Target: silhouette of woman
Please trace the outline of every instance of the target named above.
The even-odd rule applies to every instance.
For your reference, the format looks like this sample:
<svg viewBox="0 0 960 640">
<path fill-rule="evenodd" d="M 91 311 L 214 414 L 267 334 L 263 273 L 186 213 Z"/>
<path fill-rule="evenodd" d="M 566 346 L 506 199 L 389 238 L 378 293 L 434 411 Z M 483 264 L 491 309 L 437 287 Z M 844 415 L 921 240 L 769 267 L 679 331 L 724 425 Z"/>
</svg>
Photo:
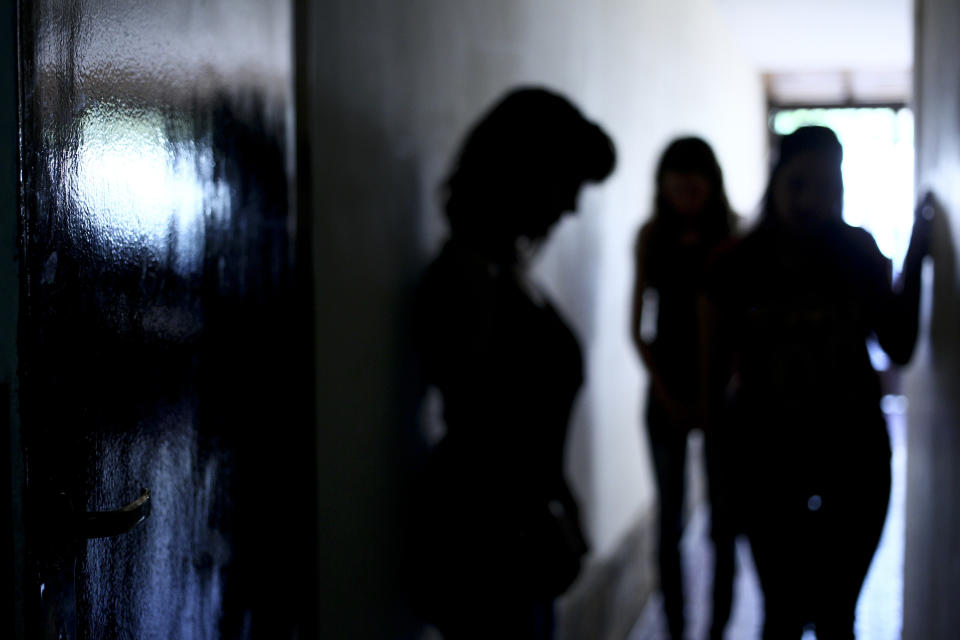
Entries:
<svg viewBox="0 0 960 640">
<path fill-rule="evenodd" d="M 882 531 L 890 489 L 890 447 L 880 406 L 881 386 L 867 353 L 866 340 L 872 333 L 895 363 L 908 362 L 916 339 L 921 264 L 928 245 L 929 221 L 918 213 L 899 286 L 891 286 L 891 262 L 881 254 L 869 233 L 842 221 L 842 147 L 830 128 L 804 127 L 782 139 L 779 157 L 770 178 L 759 226 L 718 260 L 711 277 L 711 375 L 730 382 L 728 398 L 714 396 L 711 412 L 724 408 L 741 457 L 736 467 L 744 472 L 737 482 L 745 530 L 749 537 L 765 599 L 764 639 L 800 638 L 804 625 L 814 624 L 818 639 L 852 638 L 857 597 Z"/>
<path fill-rule="evenodd" d="M 647 425 L 659 495 L 660 523 L 658 556 L 664 605 L 671 638 L 682 640 L 684 631 L 684 611 L 679 544 L 682 532 L 687 437 L 691 430 L 700 426 L 701 366 L 698 301 L 702 293 L 708 256 L 730 237 L 733 216 L 725 195 L 721 170 L 711 147 L 700 138 L 687 137 L 674 140 L 663 152 L 656 173 L 656 195 L 654 217 L 640 229 L 636 246 L 636 270 L 632 324 L 632 336 L 650 376 L 647 406 Z M 730 611 L 734 562 L 734 537 L 723 514 L 722 480 L 712 436 L 707 439 L 708 482 L 712 506 L 711 534 L 715 545 L 714 608 L 711 637 L 721 638 Z M 656 336 L 648 341 L 641 328 L 645 296 L 655 290 L 657 297 Z"/>
<path fill-rule="evenodd" d="M 550 638 L 553 632 L 552 600 L 571 584 L 586 550 L 576 503 L 563 476 L 563 452 L 570 409 L 582 380 L 582 360 L 577 340 L 556 311 L 526 278 L 523 243 L 539 243 L 564 213 L 573 211 L 583 182 L 603 180 L 613 169 L 614 151 L 609 137 L 565 99 L 544 89 L 525 88 L 511 92 L 480 120 L 468 136 L 444 190 L 451 237 L 424 276 L 418 295 L 417 334 L 426 379 L 442 394 L 446 433 L 430 456 L 422 491 L 421 539 L 424 561 L 421 573 L 423 614 L 449 638 Z"/>
</svg>

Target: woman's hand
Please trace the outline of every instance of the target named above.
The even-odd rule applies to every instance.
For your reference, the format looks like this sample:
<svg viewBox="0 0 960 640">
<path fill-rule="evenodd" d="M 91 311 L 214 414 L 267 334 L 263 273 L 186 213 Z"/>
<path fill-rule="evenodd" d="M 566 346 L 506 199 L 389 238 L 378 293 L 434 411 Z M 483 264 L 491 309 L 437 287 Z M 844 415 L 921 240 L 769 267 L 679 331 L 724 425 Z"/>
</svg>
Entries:
<svg viewBox="0 0 960 640">
<path fill-rule="evenodd" d="M 938 207 L 935 196 L 928 190 L 918 204 L 914 213 L 914 223 L 907 255 L 907 260 L 919 260 L 928 254 L 932 227 Z"/>
<path fill-rule="evenodd" d="M 923 259 L 929 251 L 933 225 L 937 216 L 938 204 L 934 195 L 928 191 L 919 202 L 914 213 L 914 222 L 909 245 L 898 281 L 892 288 L 886 288 L 873 315 L 873 329 L 883 349 L 897 365 L 905 365 L 911 358 L 917 338 L 919 327 L 919 313 Z"/>
</svg>

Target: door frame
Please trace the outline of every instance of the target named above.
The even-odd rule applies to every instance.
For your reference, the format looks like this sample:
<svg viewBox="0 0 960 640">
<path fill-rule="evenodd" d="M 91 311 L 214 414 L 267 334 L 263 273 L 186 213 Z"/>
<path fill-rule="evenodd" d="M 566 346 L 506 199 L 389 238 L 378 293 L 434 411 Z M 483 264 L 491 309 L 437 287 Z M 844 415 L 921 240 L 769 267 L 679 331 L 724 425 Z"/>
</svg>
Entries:
<svg viewBox="0 0 960 640">
<path fill-rule="evenodd" d="M 19 142 L 20 116 L 18 3 L 14 0 L 0 0 L 0 100 L 0 301 L 0 387 L 0 470 L 0 542 L 3 546 L 0 576 L 0 620 L 6 621 L 0 629 L 0 635 L 15 638 L 24 638 L 24 538 L 22 512 L 22 495 L 24 480 L 23 456 L 21 447 L 18 402 L 18 360 L 17 339 L 20 291 L 19 248 L 20 219 Z"/>
</svg>

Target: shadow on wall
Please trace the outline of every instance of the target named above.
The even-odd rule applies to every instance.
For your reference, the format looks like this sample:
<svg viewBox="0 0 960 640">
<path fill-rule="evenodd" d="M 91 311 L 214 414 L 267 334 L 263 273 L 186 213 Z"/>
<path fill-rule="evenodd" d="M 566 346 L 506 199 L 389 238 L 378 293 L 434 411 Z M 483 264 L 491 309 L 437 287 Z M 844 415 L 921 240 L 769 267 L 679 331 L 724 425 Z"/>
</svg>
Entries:
<svg viewBox="0 0 960 640">
<path fill-rule="evenodd" d="M 960 365 L 957 356 L 959 347 L 957 334 L 958 310 L 957 291 L 958 293 L 956 246 L 944 203 L 938 199 L 934 203 L 935 209 L 941 213 L 933 221 L 931 255 L 935 265 L 932 290 L 933 292 L 929 331 L 931 357 L 934 367 L 938 369 L 954 367 L 952 380 L 957 380 L 957 369 Z"/>
<path fill-rule="evenodd" d="M 904 638 L 947 637 L 942 634 L 955 627 L 955 613 L 943 605 L 947 594 L 957 592 L 959 576 L 948 567 L 955 566 L 957 558 L 957 537 L 960 532 L 960 506 L 952 489 L 960 480 L 956 461 L 960 453 L 960 433 L 957 428 L 960 410 L 956 394 L 960 377 L 960 348 L 956 242 L 950 224 L 950 214 L 956 212 L 941 197 L 936 204 L 938 214 L 934 220 L 931 257 L 934 265 L 932 283 L 924 282 L 927 289 L 924 314 L 929 330 L 919 366 L 908 372 L 905 382 L 909 399 L 908 460 L 906 542 L 904 565 Z"/>
<path fill-rule="evenodd" d="M 320 581 L 317 616 L 322 637 L 390 637 L 412 633 L 416 625 L 401 605 L 405 597 L 401 577 L 402 540 L 409 483 L 406 473 L 423 455 L 424 445 L 418 434 L 417 415 L 422 388 L 410 342 L 409 316 L 415 283 L 426 260 L 421 251 L 419 233 L 425 208 L 419 197 L 416 157 L 398 155 L 394 139 L 375 112 L 378 105 L 337 85 L 350 83 L 338 76 L 322 77 L 311 85 L 309 131 L 310 167 L 302 171 L 312 179 L 316 364 L 318 499 L 320 523 L 318 543 Z"/>
</svg>

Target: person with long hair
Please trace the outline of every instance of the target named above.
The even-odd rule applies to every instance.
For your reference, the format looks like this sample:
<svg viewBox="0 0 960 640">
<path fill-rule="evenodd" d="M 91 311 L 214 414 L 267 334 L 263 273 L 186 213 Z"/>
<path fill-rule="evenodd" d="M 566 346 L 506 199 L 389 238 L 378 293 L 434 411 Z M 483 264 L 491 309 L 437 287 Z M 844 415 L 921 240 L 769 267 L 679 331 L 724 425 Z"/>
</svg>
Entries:
<svg viewBox="0 0 960 640">
<path fill-rule="evenodd" d="M 709 256 L 730 238 L 733 215 L 726 197 L 721 169 L 712 148 L 699 137 L 686 137 L 673 140 L 662 154 L 657 169 L 655 207 L 652 218 L 640 230 L 636 244 L 634 301 L 631 326 L 633 339 L 649 375 L 646 421 L 659 496 L 659 529 L 658 552 L 661 588 L 669 631 L 673 640 L 682 640 L 685 624 L 680 544 L 683 527 L 687 442 L 691 430 L 703 427 L 701 405 L 701 333 L 698 301 L 702 295 Z M 709 434 L 706 439 L 708 486 L 712 506 L 711 531 L 715 549 L 714 599 L 711 637 L 720 638 L 730 613 L 734 564 L 734 536 L 724 515 L 725 496 L 718 445 Z M 653 293 L 657 299 L 655 326 L 651 337 L 643 326 L 645 300 L 648 305 Z"/>
<path fill-rule="evenodd" d="M 715 380 L 709 411 L 729 430 L 736 453 L 738 513 L 751 545 L 764 596 L 766 640 L 800 638 L 806 625 L 814 624 L 818 640 L 854 639 L 854 617 L 859 592 L 882 532 L 890 491 L 890 443 L 881 406 L 881 383 L 867 352 L 867 339 L 874 335 L 894 363 L 908 362 L 917 336 L 921 262 L 927 250 L 930 224 L 919 207 L 899 284 L 893 286 L 891 265 L 868 232 L 843 222 L 842 146 L 831 129 L 813 126 L 800 128 L 782 139 L 779 156 L 770 177 L 758 226 L 716 260 L 704 308 L 711 338 L 709 376 Z"/>
<path fill-rule="evenodd" d="M 587 547 L 579 520 L 578 505 L 563 475 L 564 448 L 571 407 L 582 382 L 583 366 L 579 343 L 561 316 L 527 276 L 529 248 L 540 243 L 563 215 L 574 211 L 582 184 L 603 180 L 614 169 L 614 145 L 601 128 L 585 118 L 567 99 L 542 88 L 513 90 L 486 114 L 468 135 L 444 188 L 450 237 L 423 277 L 417 298 L 416 335 L 426 381 L 441 393 L 446 433 L 430 454 L 420 491 L 420 597 L 422 613 L 449 638 L 551 638 L 553 633 L 553 600 L 574 581 Z"/>
</svg>

